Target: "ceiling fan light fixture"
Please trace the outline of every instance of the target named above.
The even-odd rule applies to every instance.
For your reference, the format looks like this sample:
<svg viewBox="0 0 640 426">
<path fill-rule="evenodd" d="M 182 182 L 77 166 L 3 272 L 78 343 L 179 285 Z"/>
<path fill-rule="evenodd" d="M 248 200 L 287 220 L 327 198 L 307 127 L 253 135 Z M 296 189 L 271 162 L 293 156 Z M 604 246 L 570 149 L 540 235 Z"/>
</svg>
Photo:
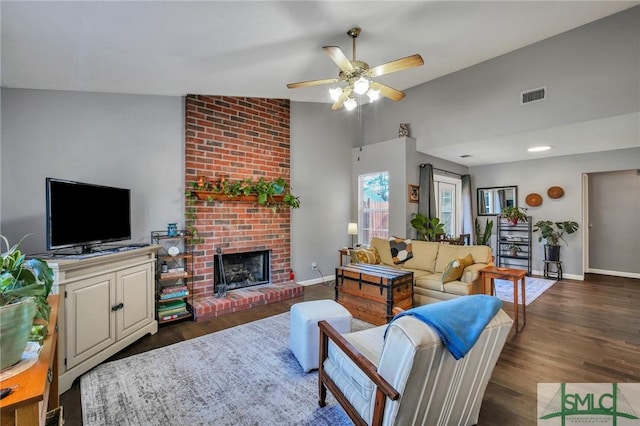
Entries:
<svg viewBox="0 0 640 426">
<path fill-rule="evenodd" d="M 370 84 L 368 80 L 361 76 L 358 80 L 353 83 L 353 88 L 354 92 L 360 95 L 362 95 L 366 93 L 369 88 Z"/>
<path fill-rule="evenodd" d="M 340 98 L 343 92 L 343 89 L 340 87 L 335 87 L 337 88 L 333 88 L 329 89 L 329 93 L 331 98 L 334 102 L 337 102 Z"/>
<path fill-rule="evenodd" d="M 357 107 L 357 103 L 355 99 L 353 97 L 349 97 L 343 104 L 346 110 L 350 111 L 356 108 Z"/>
<path fill-rule="evenodd" d="M 380 90 L 369 89 L 367 93 L 367 95 L 369 98 L 370 102 L 373 102 L 379 99 L 380 95 Z"/>
</svg>

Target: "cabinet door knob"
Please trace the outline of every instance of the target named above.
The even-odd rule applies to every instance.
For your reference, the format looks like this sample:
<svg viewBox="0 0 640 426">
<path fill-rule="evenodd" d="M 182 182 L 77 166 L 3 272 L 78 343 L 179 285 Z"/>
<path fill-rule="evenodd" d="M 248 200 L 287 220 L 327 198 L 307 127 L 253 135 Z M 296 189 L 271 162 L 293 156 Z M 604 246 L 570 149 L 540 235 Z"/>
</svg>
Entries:
<svg viewBox="0 0 640 426">
<path fill-rule="evenodd" d="M 112 306 L 111 310 L 113 311 L 117 311 L 123 308 L 124 306 L 124 304 L 122 303 L 120 303 L 117 305 Z"/>
</svg>

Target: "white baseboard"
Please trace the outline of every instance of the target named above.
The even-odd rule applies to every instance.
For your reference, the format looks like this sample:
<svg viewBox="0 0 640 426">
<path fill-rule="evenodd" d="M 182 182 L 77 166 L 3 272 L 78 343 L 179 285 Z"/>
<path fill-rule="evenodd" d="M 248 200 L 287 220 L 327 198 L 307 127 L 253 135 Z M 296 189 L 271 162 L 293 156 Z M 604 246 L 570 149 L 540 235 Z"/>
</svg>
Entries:
<svg viewBox="0 0 640 426">
<path fill-rule="evenodd" d="M 640 273 L 624 272 L 619 271 L 615 271 L 596 269 L 591 268 L 586 272 L 597 274 L 608 275 L 629 278 L 640 278 Z"/>
<path fill-rule="evenodd" d="M 332 281 L 334 280 L 334 276 L 333 275 L 331 276 L 326 276 L 309 280 L 301 281 L 296 281 L 296 283 L 301 285 L 306 286 Z"/>
</svg>

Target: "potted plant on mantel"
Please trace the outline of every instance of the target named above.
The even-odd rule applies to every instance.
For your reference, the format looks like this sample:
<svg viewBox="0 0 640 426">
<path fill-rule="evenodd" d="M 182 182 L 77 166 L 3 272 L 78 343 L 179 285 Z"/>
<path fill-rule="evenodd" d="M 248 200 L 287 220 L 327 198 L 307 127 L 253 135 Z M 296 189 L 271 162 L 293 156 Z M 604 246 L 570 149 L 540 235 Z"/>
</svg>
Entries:
<svg viewBox="0 0 640 426">
<path fill-rule="evenodd" d="M 19 250 L 19 246 L 25 237 L 16 244 L 11 247 L 6 237 L 1 236 L 0 248 L 3 242 L 7 249 L 1 253 L 0 296 L 0 370 L 9 367 L 19 361 L 32 332 L 39 333 L 31 339 L 40 339 L 44 337 L 42 333 L 46 333 L 46 327 L 40 325 L 33 328 L 34 318 L 47 322 L 49 318 L 51 308 L 47 300 L 53 284 L 54 278 L 53 271 L 46 262 L 40 259 L 29 259 Z"/>
<path fill-rule="evenodd" d="M 513 206 L 508 206 L 501 209 L 500 216 L 509 221 L 511 224 L 515 225 L 519 222 L 527 222 L 527 217 L 526 212 L 521 208 Z"/>
<path fill-rule="evenodd" d="M 545 255 L 545 260 L 554 261 L 559 261 L 560 257 L 560 240 L 567 244 L 563 237 L 566 234 L 572 234 L 578 230 L 579 226 L 576 222 L 572 221 L 555 222 L 547 220 L 535 222 L 533 232 L 539 231 L 540 235 L 538 241 L 546 240 L 546 244 L 544 245 Z"/>
</svg>

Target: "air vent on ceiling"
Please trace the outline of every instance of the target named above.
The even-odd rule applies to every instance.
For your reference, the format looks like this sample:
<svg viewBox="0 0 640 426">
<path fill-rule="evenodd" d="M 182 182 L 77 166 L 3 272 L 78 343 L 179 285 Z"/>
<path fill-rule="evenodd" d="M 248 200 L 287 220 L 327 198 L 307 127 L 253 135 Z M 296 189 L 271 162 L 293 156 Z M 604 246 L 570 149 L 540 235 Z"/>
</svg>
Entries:
<svg viewBox="0 0 640 426">
<path fill-rule="evenodd" d="M 546 86 L 521 92 L 521 105 L 529 104 L 529 103 L 541 101 L 546 100 Z"/>
</svg>

